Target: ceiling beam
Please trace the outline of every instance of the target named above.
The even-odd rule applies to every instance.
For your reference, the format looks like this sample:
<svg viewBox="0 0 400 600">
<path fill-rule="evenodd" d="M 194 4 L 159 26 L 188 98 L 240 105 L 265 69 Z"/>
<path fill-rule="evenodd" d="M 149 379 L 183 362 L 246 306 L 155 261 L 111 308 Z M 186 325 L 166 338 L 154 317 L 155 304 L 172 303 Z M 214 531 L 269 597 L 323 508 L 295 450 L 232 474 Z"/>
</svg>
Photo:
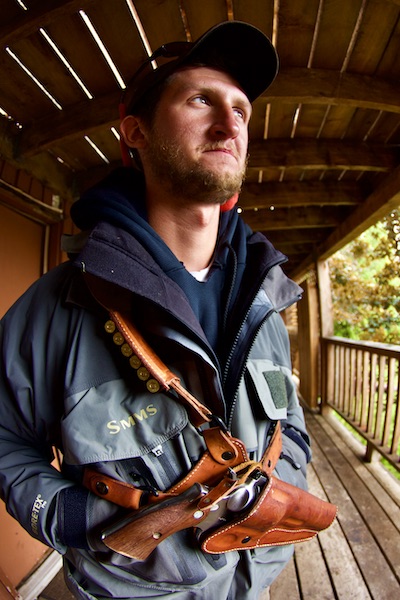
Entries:
<svg viewBox="0 0 400 600">
<path fill-rule="evenodd" d="M 118 106 L 121 95 L 121 91 L 117 91 L 92 101 L 84 100 L 52 115 L 37 120 L 22 129 L 17 142 L 17 153 L 22 157 L 28 156 L 50 148 L 59 143 L 89 134 L 96 130 L 105 126 L 118 125 Z"/>
<path fill-rule="evenodd" d="M 248 183 L 244 185 L 239 200 L 239 206 L 245 210 L 256 210 L 274 207 L 319 206 L 357 205 L 363 201 L 365 194 L 358 182 L 330 181 L 297 181 L 295 182 L 282 182 Z"/>
<path fill-rule="evenodd" d="M 390 213 L 390 211 L 400 207 L 400 165 L 395 170 L 391 172 L 375 190 L 370 195 L 361 206 L 357 208 L 320 244 L 316 248 L 315 255 L 310 255 L 293 271 L 293 276 L 296 280 L 301 281 L 313 265 L 316 256 L 320 260 L 326 260 L 336 252 L 355 239 L 370 227 L 375 224 Z"/>
<path fill-rule="evenodd" d="M 34 34 L 42 27 L 49 26 L 53 22 L 65 16 L 83 9 L 96 1 L 94 0 L 58 0 L 55 4 L 54 0 L 42 0 L 27 11 L 23 11 L 19 17 L 1 26 L 0 27 L 0 48 L 10 45 Z"/>
<path fill-rule="evenodd" d="M 10 140 L 15 134 L 15 125 L 11 120 L 0 119 L 0 156 L 3 158 L 17 169 L 26 171 L 45 185 L 61 195 L 64 200 L 72 200 L 74 196 L 74 174 L 66 167 L 58 162 L 55 157 L 48 152 L 44 152 L 34 156 L 29 157 L 22 161 L 17 159 L 14 154 L 14 149 Z"/>
<path fill-rule="evenodd" d="M 339 74 L 333 71 L 297 68 L 283 69 L 264 97 L 269 102 L 278 102 L 320 104 L 346 104 L 356 107 L 383 110 L 400 114 L 400 84 L 377 78 L 348 74 Z M 118 121 L 118 105 L 121 93 L 117 91 L 96 99 L 95 102 L 88 100 L 66 107 L 62 112 L 44 117 L 30 124 L 25 124 L 21 131 L 19 147 L 22 155 L 38 152 L 66 139 L 80 136 L 106 124 L 113 124 Z"/>
<path fill-rule="evenodd" d="M 354 210 L 350 215 L 318 248 L 318 255 L 323 261 L 351 241 L 356 238 L 367 229 L 388 215 L 392 209 L 396 209 L 400 207 L 400 165 L 394 170 L 393 170 L 359 207 Z"/>
<path fill-rule="evenodd" d="M 306 209 L 296 208 L 285 209 L 281 208 L 274 210 L 265 209 L 256 211 L 251 210 L 242 212 L 242 216 L 245 222 L 255 231 L 271 231 L 283 229 L 321 228 L 338 227 L 348 214 L 344 206 L 341 209 L 328 207 L 322 208 L 311 206 Z"/>
<path fill-rule="evenodd" d="M 311 170 L 345 170 L 368 171 L 387 171 L 397 166 L 400 157 L 399 150 L 386 147 L 382 144 L 326 139 L 305 139 L 300 139 L 280 140 L 282 139 L 256 140 L 251 142 L 249 148 L 250 157 L 248 166 L 255 169 L 276 168 Z"/>
<path fill-rule="evenodd" d="M 327 236 L 327 232 L 326 228 L 309 228 L 305 229 L 297 229 L 269 231 L 261 231 L 273 244 L 281 245 L 296 244 L 311 243 L 315 244 L 323 241 Z"/>
<path fill-rule="evenodd" d="M 303 104 L 334 105 L 345 105 L 359 108 L 385 111 L 400 114 L 400 105 L 398 101 L 400 93 L 400 83 L 396 80 L 391 81 L 381 78 L 350 73 L 342 73 L 331 70 L 299 68 L 294 67 L 281 70 L 274 82 L 262 96 L 270 102 L 286 102 Z"/>
<path fill-rule="evenodd" d="M 400 154 L 397 149 L 385 147 L 381 144 L 367 143 L 359 143 L 354 141 L 302 139 L 283 140 L 278 139 L 251 141 L 250 150 L 249 168 L 258 170 L 271 168 L 282 169 L 291 169 L 336 170 L 341 171 L 348 170 L 386 172 L 396 167 L 400 159 Z M 291 184 L 284 182 L 276 184 L 283 187 L 275 187 L 271 182 L 271 188 L 264 188 L 262 184 L 255 184 L 245 183 L 241 198 L 250 203 L 249 208 L 258 208 L 261 201 L 266 206 L 281 202 L 279 193 L 288 194 L 292 184 L 297 194 L 300 190 L 305 190 L 304 199 L 309 196 L 308 202 L 313 203 L 319 193 L 322 197 L 323 203 L 334 203 L 333 199 L 329 200 L 328 196 L 339 194 L 338 203 L 351 203 L 350 195 L 354 194 L 354 200 L 357 204 L 360 200 L 361 189 L 354 183 L 316 183 L 303 181 Z M 85 189 L 105 176 L 110 169 L 121 166 L 120 160 L 107 166 L 103 165 L 90 169 L 83 173 L 77 174 L 79 181 L 79 190 Z M 275 190 L 278 197 L 272 201 L 269 195 Z M 260 197 L 266 195 L 265 201 Z M 109 111 L 112 104 L 112 100 L 109 105 Z"/>
</svg>

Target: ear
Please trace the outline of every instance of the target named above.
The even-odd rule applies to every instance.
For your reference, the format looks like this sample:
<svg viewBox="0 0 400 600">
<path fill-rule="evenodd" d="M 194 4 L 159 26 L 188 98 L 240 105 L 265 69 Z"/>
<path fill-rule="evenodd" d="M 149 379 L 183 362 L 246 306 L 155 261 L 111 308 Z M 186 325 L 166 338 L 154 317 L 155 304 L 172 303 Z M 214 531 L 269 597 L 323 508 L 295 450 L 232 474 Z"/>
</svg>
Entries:
<svg viewBox="0 0 400 600">
<path fill-rule="evenodd" d="M 124 141 L 127 146 L 131 148 L 135 148 L 139 149 L 145 147 L 147 143 L 143 128 L 140 122 L 136 117 L 132 115 L 128 115 L 121 121 L 120 126 L 120 131 L 122 135 Z"/>
</svg>

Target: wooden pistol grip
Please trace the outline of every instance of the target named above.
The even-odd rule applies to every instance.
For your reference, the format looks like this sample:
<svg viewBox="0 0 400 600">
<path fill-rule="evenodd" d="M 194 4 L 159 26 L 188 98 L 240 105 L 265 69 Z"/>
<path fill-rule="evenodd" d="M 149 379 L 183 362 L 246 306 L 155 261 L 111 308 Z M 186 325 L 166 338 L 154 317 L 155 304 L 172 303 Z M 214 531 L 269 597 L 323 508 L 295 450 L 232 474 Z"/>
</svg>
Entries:
<svg viewBox="0 0 400 600">
<path fill-rule="evenodd" d="M 157 546 L 161 542 L 169 536 L 178 531 L 194 526 L 206 517 L 209 511 L 197 511 L 197 499 L 203 495 L 201 486 L 196 484 L 180 495 L 165 500 L 136 511 L 102 532 L 102 540 L 107 547 L 120 554 L 138 560 L 145 560 Z"/>
</svg>

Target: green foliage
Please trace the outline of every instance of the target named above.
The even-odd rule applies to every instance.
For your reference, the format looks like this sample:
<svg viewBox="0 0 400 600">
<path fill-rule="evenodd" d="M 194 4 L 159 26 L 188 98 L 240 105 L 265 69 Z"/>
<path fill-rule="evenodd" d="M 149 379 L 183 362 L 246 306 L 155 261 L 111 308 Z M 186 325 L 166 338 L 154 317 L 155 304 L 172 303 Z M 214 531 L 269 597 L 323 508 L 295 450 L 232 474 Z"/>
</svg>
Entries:
<svg viewBox="0 0 400 600">
<path fill-rule="evenodd" d="M 334 335 L 355 339 L 400 344 L 400 210 L 393 210 L 387 217 L 366 231 L 359 237 L 333 256 L 329 261 L 331 277 L 334 317 Z"/>
</svg>

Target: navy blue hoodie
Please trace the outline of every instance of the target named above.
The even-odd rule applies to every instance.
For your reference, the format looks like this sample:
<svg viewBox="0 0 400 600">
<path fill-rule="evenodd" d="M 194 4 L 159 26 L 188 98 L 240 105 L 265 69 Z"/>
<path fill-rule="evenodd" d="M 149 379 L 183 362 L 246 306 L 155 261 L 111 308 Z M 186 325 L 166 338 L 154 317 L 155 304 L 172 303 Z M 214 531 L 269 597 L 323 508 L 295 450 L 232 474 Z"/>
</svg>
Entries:
<svg viewBox="0 0 400 600">
<path fill-rule="evenodd" d="M 246 265 L 249 239 L 254 235 L 239 216 L 236 210 L 221 213 L 218 237 L 213 263 L 206 281 L 201 283 L 193 277 L 149 224 L 146 217 L 145 192 L 145 184 L 143 176 L 138 171 L 128 168 L 120 168 L 113 172 L 104 180 L 84 194 L 72 207 L 71 215 L 74 222 L 81 230 L 90 230 L 97 224 L 104 221 L 121 228 L 138 240 L 163 270 L 184 292 L 210 344 L 218 356 L 222 354 L 218 342 L 224 337 L 230 312 L 240 291 Z M 285 258 L 282 254 L 274 249 L 264 236 L 256 237 L 266 250 L 270 265 L 283 262 Z"/>
</svg>

